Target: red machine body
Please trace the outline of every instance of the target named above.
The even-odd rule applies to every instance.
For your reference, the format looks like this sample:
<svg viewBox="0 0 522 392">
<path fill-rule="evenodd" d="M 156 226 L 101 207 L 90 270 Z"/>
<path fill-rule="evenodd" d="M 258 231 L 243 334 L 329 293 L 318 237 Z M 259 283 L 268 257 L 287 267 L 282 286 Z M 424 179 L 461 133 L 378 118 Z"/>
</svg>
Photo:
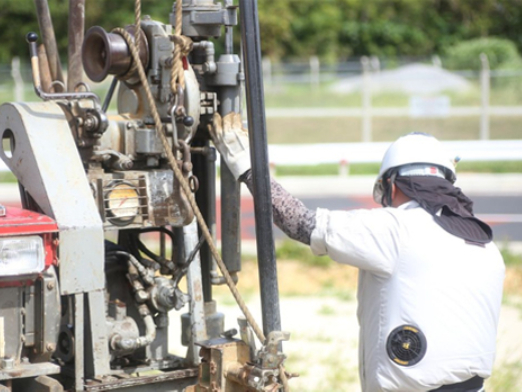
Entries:
<svg viewBox="0 0 522 392">
<path fill-rule="evenodd" d="M 52 218 L 42 214 L 16 207 L 5 207 L 5 215 L 0 216 L 0 237 L 5 237 L 29 235 L 40 235 L 43 239 L 45 251 L 45 269 L 52 265 L 58 265 L 57 252 L 57 235 L 59 231 L 57 224 Z"/>
</svg>

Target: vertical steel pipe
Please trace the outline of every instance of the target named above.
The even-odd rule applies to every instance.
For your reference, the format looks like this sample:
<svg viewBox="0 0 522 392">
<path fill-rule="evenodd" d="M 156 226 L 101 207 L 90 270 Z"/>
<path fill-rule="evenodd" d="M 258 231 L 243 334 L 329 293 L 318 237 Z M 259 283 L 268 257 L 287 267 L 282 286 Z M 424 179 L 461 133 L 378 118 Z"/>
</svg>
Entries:
<svg viewBox="0 0 522 392">
<path fill-rule="evenodd" d="M 241 253 L 240 200 L 240 185 L 228 168 L 221 156 L 220 170 L 221 182 L 221 241 L 222 257 L 225 264 L 230 272 L 239 272 L 241 269 Z M 239 112 L 239 86 L 235 87 L 224 87 L 220 88 L 220 113 L 223 116 L 233 111 Z"/>
<path fill-rule="evenodd" d="M 40 73 L 42 88 L 44 92 L 48 93 L 52 92 L 52 86 L 51 88 L 52 80 L 51 75 L 49 67 L 49 63 L 44 45 L 40 44 L 38 47 L 38 57 Z"/>
<path fill-rule="evenodd" d="M 241 252 L 240 201 L 240 184 L 235 179 L 222 158 L 221 159 L 220 169 L 221 179 L 221 220 L 222 258 L 229 271 L 233 273 L 241 271 Z M 221 86 L 219 90 L 220 106 L 220 114 L 224 116 L 231 112 L 240 112 L 240 83 L 237 79 L 234 85 Z M 234 63 L 238 57 L 233 54 L 233 30 L 231 26 L 225 26 L 225 55 L 220 57 L 218 66 L 224 62 Z M 231 0 L 226 0 L 224 6 L 231 6 Z"/>
<path fill-rule="evenodd" d="M 252 166 L 255 219 L 259 274 L 261 290 L 261 300 L 263 319 L 263 327 L 265 335 L 272 331 L 281 329 L 278 284 L 272 221 L 272 209 L 269 168 L 264 100 L 259 26 L 256 0 L 239 0 L 240 19 L 246 81 L 246 92 Z"/>
<path fill-rule="evenodd" d="M 85 0 L 69 0 L 68 36 L 68 67 L 67 88 L 69 92 L 73 92 L 78 84 L 82 82 L 83 65 L 82 64 L 82 46 L 84 35 L 85 4 Z"/>
<path fill-rule="evenodd" d="M 42 38 L 46 51 L 52 78 L 53 81 L 59 81 L 63 83 L 64 79 L 61 66 L 60 59 L 57 47 L 54 29 L 47 0 L 34 0 L 36 8 L 38 21 Z M 61 92 L 60 87 L 56 86 L 55 89 L 56 92 Z"/>
<path fill-rule="evenodd" d="M 215 207 L 216 190 L 215 187 L 215 166 L 216 154 L 214 149 L 209 147 L 209 140 L 199 139 L 194 139 L 193 147 L 200 147 L 208 153 L 196 154 L 192 154 L 193 172 L 199 181 L 199 188 L 195 195 L 196 201 L 204 218 L 207 225 L 213 234 L 215 231 L 216 214 Z M 211 275 L 213 260 L 208 244 L 206 242 L 201 246 L 200 253 L 204 302 L 208 302 L 212 301 L 212 296 Z"/>
</svg>

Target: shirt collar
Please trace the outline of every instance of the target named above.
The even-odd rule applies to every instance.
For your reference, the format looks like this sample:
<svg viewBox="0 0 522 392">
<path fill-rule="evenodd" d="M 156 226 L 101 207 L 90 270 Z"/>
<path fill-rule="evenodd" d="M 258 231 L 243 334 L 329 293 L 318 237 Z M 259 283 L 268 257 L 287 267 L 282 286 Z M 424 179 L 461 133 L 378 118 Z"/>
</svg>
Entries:
<svg viewBox="0 0 522 392">
<path fill-rule="evenodd" d="M 404 210 L 411 209 L 420 207 L 420 206 L 418 202 L 414 200 L 409 200 L 411 201 L 406 202 L 396 208 Z"/>
</svg>

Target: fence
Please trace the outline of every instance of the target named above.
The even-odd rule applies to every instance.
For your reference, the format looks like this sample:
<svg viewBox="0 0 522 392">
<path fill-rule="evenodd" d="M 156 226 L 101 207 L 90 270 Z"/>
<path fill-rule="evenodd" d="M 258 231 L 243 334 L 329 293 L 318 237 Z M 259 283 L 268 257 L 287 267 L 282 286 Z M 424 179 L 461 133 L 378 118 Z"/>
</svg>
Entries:
<svg viewBox="0 0 522 392">
<path fill-rule="evenodd" d="M 308 62 L 273 64 L 266 58 L 263 63 L 267 101 L 267 115 L 277 127 L 278 119 L 288 118 L 329 119 L 335 118 L 358 119 L 349 123 L 359 128 L 358 138 L 349 140 L 366 142 L 393 138 L 398 135 L 385 126 L 387 122 L 406 131 L 426 131 L 444 139 L 508 139 L 519 138 L 522 134 L 519 130 L 518 123 L 522 114 L 522 70 L 490 70 L 487 57 L 481 55 L 482 70 L 478 71 L 465 71 L 449 72 L 442 69 L 441 60 L 436 56 L 428 62 L 416 59 L 417 68 L 406 61 L 387 63 L 375 58 L 363 58 L 359 61 L 340 64 L 320 64 L 318 58 L 312 57 Z M 352 100 L 342 98 L 342 84 L 351 85 L 351 89 L 345 89 L 344 94 Z M 328 94 L 339 100 L 339 104 L 333 103 Z M 289 142 L 275 135 L 276 142 Z M 288 92 L 300 89 L 300 96 Z M 374 128 L 381 130 L 375 139 Z M 314 102 L 310 106 L 305 101 Z M 437 83 L 443 84 L 435 89 Z M 388 138 L 382 134 L 389 134 Z"/>
<path fill-rule="evenodd" d="M 442 68 L 443 62 L 436 56 L 431 59 L 413 59 L 387 60 L 374 57 L 339 63 L 322 63 L 316 56 L 304 61 L 275 63 L 263 58 L 263 67 L 269 128 L 269 142 L 274 143 L 386 141 L 410 131 L 424 131 L 444 139 L 515 139 L 521 136 L 518 124 L 522 114 L 522 70 L 490 70 L 486 56 L 481 57 L 482 71 L 469 71 L 447 72 Z M 32 87 L 29 65 L 14 59 L 12 64 L 0 65 L 0 102 L 11 101 L 36 100 Z M 104 95 L 107 87 L 91 84 L 94 90 Z M 322 128 L 329 131 L 314 135 L 315 130 Z"/>
</svg>

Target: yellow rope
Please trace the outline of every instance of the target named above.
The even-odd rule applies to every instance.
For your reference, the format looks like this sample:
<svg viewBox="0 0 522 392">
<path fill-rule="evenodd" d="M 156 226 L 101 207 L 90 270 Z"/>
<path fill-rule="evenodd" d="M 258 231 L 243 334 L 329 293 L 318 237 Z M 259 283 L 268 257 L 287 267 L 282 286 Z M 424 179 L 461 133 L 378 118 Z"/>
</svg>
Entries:
<svg viewBox="0 0 522 392">
<path fill-rule="evenodd" d="M 170 37 L 174 43 L 173 62 L 171 70 L 171 89 L 174 94 L 176 94 L 178 84 L 183 90 L 185 87 L 185 80 L 182 57 L 187 55 L 190 51 L 192 47 L 192 42 L 188 37 L 182 36 L 182 0 L 178 0 L 176 3 L 176 14 L 174 35 Z"/>
<path fill-rule="evenodd" d="M 139 53 L 140 48 L 141 34 L 141 0 L 135 0 L 135 24 L 134 39 Z"/>
</svg>

